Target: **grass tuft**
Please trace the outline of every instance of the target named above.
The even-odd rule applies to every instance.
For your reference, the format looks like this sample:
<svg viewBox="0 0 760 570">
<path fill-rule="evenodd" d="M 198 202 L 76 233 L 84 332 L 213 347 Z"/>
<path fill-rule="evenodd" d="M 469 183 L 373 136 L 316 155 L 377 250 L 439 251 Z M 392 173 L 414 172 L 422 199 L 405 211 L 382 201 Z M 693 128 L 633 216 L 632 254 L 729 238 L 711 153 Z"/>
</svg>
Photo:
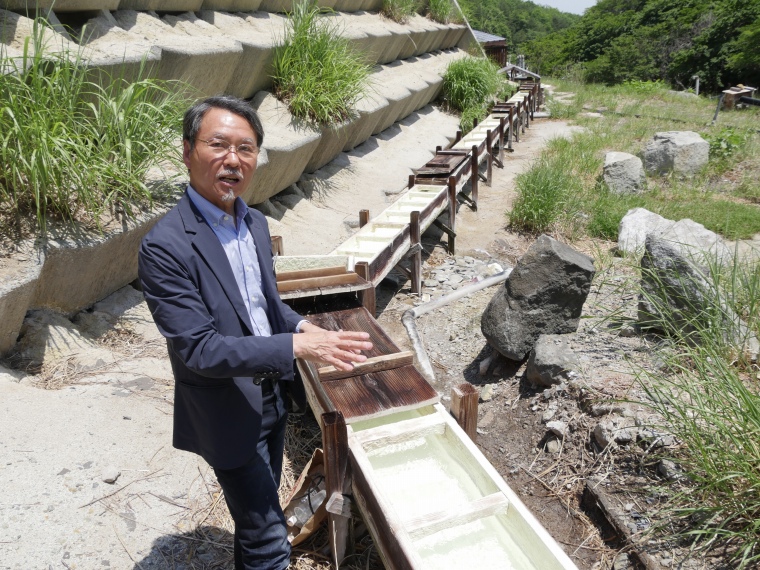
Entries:
<svg viewBox="0 0 760 570">
<path fill-rule="evenodd" d="M 0 67 L 7 72 L 0 74 L 0 207 L 3 216 L 16 218 L 16 233 L 21 234 L 21 221 L 31 214 L 35 216 L 39 230 L 44 233 L 50 218 L 75 219 L 100 227 L 100 215 L 110 211 L 132 216 L 134 205 L 150 202 L 152 195 L 145 183 L 145 175 L 150 168 L 168 162 L 181 165 L 177 143 L 182 112 L 186 102 L 178 93 L 185 92 L 178 85 L 141 78 L 129 83 L 119 78 L 106 78 L 105 87 L 93 80 L 81 53 L 67 50 L 52 52 L 45 42 L 45 22 L 39 18 L 34 21 L 33 34 L 25 40 L 23 57 L 16 59 L 0 54 Z"/>
<path fill-rule="evenodd" d="M 313 2 L 303 1 L 294 5 L 282 44 L 275 49 L 273 64 L 273 81 L 277 97 L 286 102 L 294 116 L 323 124 L 336 124 L 348 119 L 356 102 L 367 92 L 370 68 L 361 54 L 352 48 L 349 41 L 338 33 L 337 25 L 322 17 L 320 8 Z"/>
<path fill-rule="evenodd" d="M 488 59 L 468 56 L 450 63 L 444 75 L 443 80 L 444 99 L 450 107 L 462 113 L 461 125 L 464 132 L 472 130 L 473 118 L 482 119 L 487 115 L 488 109 L 494 98 L 504 92 L 506 82 L 504 77 L 498 73 L 499 69 L 497 65 Z"/>
<path fill-rule="evenodd" d="M 433 20 L 443 24 L 447 24 L 451 22 L 454 9 L 451 0 L 428 0 L 428 13 Z"/>
<path fill-rule="evenodd" d="M 416 11 L 419 4 L 418 0 L 383 0 L 381 11 L 382 14 L 398 23 L 406 23 Z"/>
</svg>

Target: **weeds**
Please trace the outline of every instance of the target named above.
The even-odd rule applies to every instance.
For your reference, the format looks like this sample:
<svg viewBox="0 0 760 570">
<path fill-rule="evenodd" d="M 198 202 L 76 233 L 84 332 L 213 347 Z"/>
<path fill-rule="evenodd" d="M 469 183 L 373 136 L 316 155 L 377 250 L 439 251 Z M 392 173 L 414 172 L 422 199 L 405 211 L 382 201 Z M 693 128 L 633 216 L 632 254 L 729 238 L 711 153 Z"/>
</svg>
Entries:
<svg viewBox="0 0 760 570">
<path fill-rule="evenodd" d="M 760 335 L 760 264 L 735 261 L 722 268 L 712 262 L 706 282 L 701 285 L 701 303 L 685 304 L 676 312 L 668 300 L 670 287 L 653 272 L 644 275 L 650 285 L 643 290 L 644 302 L 653 308 L 657 327 L 666 332 L 666 342 L 662 352 L 666 355 L 668 375 L 640 372 L 639 380 L 650 399 L 649 405 L 663 417 L 666 428 L 683 443 L 677 458 L 686 475 L 679 492 L 670 497 L 667 512 L 678 536 L 691 542 L 695 548 L 703 550 L 724 547 L 738 568 L 754 567 L 760 560 L 760 494 L 760 401 L 757 379 L 757 366 L 747 358 L 746 349 L 751 337 Z M 744 325 L 737 321 L 737 315 L 745 319 Z"/>
<path fill-rule="evenodd" d="M 277 97 L 286 102 L 294 116 L 323 124 L 339 123 L 349 118 L 353 106 L 367 91 L 370 68 L 361 54 L 353 50 L 348 40 L 340 36 L 335 25 L 320 16 L 320 8 L 314 3 L 305 0 L 294 5 L 282 44 L 275 49 L 273 64 L 273 81 Z"/>
<path fill-rule="evenodd" d="M 472 129 L 472 118 L 482 119 L 487 115 L 488 107 L 495 97 L 503 92 L 506 81 L 503 76 L 498 73 L 498 66 L 487 59 L 468 56 L 451 63 L 444 74 L 443 81 L 444 98 L 450 107 L 462 113 L 461 125 L 464 132 Z"/>
<path fill-rule="evenodd" d="M 399 23 L 406 23 L 416 11 L 418 6 L 418 0 L 383 0 L 381 12 L 387 17 Z"/>
<path fill-rule="evenodd" d="M 180 165 L 177 138 L 184 102 L 174 85 L 140 78 L 130 84 L 119 79 L 108 79 L 103 88 L 94 80 L 80 52 L 75 53 L 65 50 L 55 53 L 46 48 L 44 40 L 44 21 L 36 19 L 31 37 L 25 39 L 23 58 L 0 57 L 0 67 L 10 72 L 0 74 L 0 196 L 3 214 L 16 218 L 17 233 L 21 233 L 20 219 L 30 213 L 36 216 L 38 228 L 44 233 L 50 217 L 85 220 L 100 228 L 101 215 L 110 210 L 133 216 L 133 206 L 151 201 L 152 195 L 144 181 L 148 169 L 167 161 Z"/>
<path fill-rule="evenodd" d="M 447 24 L 451 21 L 454 9 L 451 0 L 428 0 L 428 12 L 431 18 L 432 19 L 440 23 Z"/>
</svg>

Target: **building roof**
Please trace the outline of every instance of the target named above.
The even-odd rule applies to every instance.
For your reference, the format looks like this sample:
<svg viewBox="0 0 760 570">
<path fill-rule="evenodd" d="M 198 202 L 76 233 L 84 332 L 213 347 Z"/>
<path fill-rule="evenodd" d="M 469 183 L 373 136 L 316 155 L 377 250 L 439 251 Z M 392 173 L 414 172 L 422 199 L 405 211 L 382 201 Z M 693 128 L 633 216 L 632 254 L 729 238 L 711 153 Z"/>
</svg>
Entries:
<svg viewBox="0 0 760 570">
<path fill-rule="evenodd" d="M 474 36 L 479 43 L 500 42 L 498 41 L 505 42 L 506 40 L 505 38 L 490 34 L 477 30 L 472 30 Z"/>
</svg>

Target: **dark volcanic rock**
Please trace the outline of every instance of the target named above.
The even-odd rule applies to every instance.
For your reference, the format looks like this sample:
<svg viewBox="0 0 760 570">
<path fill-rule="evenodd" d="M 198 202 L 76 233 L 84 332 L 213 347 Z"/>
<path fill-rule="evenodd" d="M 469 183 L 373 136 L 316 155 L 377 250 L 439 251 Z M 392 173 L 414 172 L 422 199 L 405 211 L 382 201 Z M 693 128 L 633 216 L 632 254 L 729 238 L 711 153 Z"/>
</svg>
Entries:
<svg viewBox="0 0 760 570">
<path fill-rule="evenodd" d="M 522 360 L 533 347 L 539 335 L 569 333 L 577 330 L 582 307 L 588 294 L 595 271 L 592 259 L 543 234 L 531 247 L 519 261 L 504 286 L 499 288 L 482 315 L 481 330 L 491 345 L 505 357 L 515 360 Z"/>
<path fill-rule="evenodd" d="M 529 381 L 542 386 L 550 386 L 571 380 L 578 375 L 580 364 L 578 357 L 571 348 L 566 338 L 562 335 L 540 335 L 528 361 L 526 369 L 526 374 Z"/>
</svg>

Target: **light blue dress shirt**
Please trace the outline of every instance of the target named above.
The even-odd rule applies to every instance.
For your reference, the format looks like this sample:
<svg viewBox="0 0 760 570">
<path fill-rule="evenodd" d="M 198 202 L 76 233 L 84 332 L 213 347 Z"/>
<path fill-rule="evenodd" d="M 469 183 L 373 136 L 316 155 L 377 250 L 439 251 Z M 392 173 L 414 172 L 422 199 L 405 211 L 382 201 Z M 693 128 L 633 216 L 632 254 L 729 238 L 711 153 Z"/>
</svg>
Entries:
<svg viewBox="0 0 760 570">
<path fill-rule="evenodd" d="M 241 295 L 257 336 L 272 336 L 271 328 L 267 315 L 267 301 L 262 290 L 261 272 L 256 252 L 256 245 L 247 224 L 244 219 L 249 209 L 241 198 L 237 197 L 234 203 L 235 216 L 228 214 L 210 202 L 188 185 L 188 195 L 218 238 L 228 259 Z"/>
</svg>

